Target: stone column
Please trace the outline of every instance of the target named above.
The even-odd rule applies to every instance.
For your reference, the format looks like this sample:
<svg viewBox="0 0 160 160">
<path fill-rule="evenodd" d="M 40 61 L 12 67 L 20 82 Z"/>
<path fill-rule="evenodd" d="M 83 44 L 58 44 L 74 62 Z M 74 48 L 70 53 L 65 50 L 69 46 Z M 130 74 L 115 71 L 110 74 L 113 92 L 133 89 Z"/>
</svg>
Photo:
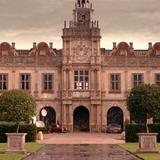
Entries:
<svg viewBox="0 0 160 160">
<path fill-rule="evenodd" d="M 38 81 L 39 83 L 38 78 L 38 70 L 35 70 L 35 80 L 34 93 L 35 97 L 38 97 L 38 89 L 39 91 L 38 86 Z M 30 86 L 31 88 L 32 90 L 32 86 Z M 32 85 L 32 84 L 33 83 L 29 84 Z M 41 80 L 43 81 L 43 79 Z M 43 83 L 44 82 L 42 82 L 42 83 Z"/>
<path fill-rule="evenodd" d="M 69 89 L 72 90 L 73 90 L 73 85 L 74 87 L 73 83 L 74 84 L 72 77 L 73 77 L 72 74 L 72 70 L 69 70 Z"/>
<path fill-rule="evenodd" d="M 91 73 L 91 88 L 93 91 L 94 87 L 94 70 L 92 68 Z"/>
<path fill-rule="evenodd" d="M 15 81 L 16 75 L 16 71 L 14 70 L 12 70 L 12 89 L 16 89 L 15 85 L 16 79 Z M 9 78 L 8 80 L 8 87 L 9 87 Z M 19 84 L 18 82 L 18 86 L 19 88 Z M 19 78 L 18 81 L 19 83 Z M 9 75 L 8 74 L 8 76 L 9 76 Z M 19 77 L 19 76 L 18 75 L 18 77 Z M 8 89 L 9 89 L 9 88 L 8 88 Z"/>
<path fill-rule="evenodd" d="M 101 78 L 100 71 L 98 68 L 97 73 L 97 90 L 100 91 L 101 89 L 101 81 L 100 76 Z"/>
<path fill-rule="evenodd" d="M 62 123 L 63 127 L 67 128 L 66 127 L 66 105 L 64 103 L 62 106 Z"/>
<path fill-rule="evenodd" d="M 93 131 L 94 121 L 94 106 L 95 105 L 91 104 L 90 115 L 90 131 L 92 132 Z"/>
<path fill-rule="evenodd" d="M 145 81 L 146 80 L 144 79 L 144 82 L 145 84 L 147 82 L 149 84 L 153 83 L 151 81 L 151 71 L 150 70 L 146 72 L 147 76 L 146 76 L 147 77 L 146 82 Z M 144 77 L 145 78 L 145 76 L 144 74 Z"/>
<path fill-rule="evenodd" d="M 66 70 L 64 68 L 63 73 L 63 86 L 62 90 L 66 90 Z"/>
<path fill-rule="evenodd" d="M 122 86 L 121 84 L 122 87 L 124 82 L 125 90 L 126 95 L 127 94 L 129 90 L 128 85 L 128 71 L 125 71 L 125 79 L 123 83 L 121 79 Z"/>
<path fill-rule="evenodd" d="M 101 105 L 97 105 L 97 131 L 100 132 L 101 130 L 101 115 L 102 117 L 101 112 Z"/>
</svg>

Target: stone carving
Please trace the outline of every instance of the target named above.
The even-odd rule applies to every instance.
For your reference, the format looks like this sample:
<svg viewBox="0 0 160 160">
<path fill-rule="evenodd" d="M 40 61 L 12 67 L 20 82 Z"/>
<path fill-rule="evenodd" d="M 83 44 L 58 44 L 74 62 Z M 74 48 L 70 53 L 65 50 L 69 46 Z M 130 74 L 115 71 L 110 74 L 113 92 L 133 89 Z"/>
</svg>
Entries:
<svg viewBox="0 0 160 160">
<path fill-rule="evenodd" d="M 82 41 L 78 41 L 76 46 L 75 47 L 74 46 L 72 50 L 73 52 L 74 58 L 74 62 L 82 63 L 87 62 L 89 62 L 89 58 L 91 55 L 91 50 L 88 44 L 86 43 L 88 42 Z"/>
</svg>

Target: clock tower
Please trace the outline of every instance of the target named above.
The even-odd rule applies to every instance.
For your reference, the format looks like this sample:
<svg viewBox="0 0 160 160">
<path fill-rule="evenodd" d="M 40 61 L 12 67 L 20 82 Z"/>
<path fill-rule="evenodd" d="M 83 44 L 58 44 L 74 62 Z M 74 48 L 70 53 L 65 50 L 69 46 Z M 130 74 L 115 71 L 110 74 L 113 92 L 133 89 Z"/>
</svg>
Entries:
<svg viewBox="0 0 160 160">
<path fill-rule="evenodd" d="M 73 19 L 68 24 L 65 20 L 64 25 L 62 39 L 63 40 L 62 65 L 62 116 L 63 126 L 65 126 L 71 130 L 81 127 L 77 124 L 76 119 L 72 120 L 73 116 L 74 107 L 79 106 L 88 106 L 88 108 L 92 112 L 89 114 L 94 115 L 96 111 L 101 105 L 101 91 L 100 93 L 101 87 L 100 73 L 101 71 L 101 59 L 100 40 L 101 38 L 100 33 L 99 22 L 94 20 L 93 17 L 94 10 L 91 3 L 87 0 L 76 0 L 75 7 L 73 10 Z M 87 130 L 90 128 L 91 131 L 99 131 L 100 127 L 98 125 L 100 122 L 99 116 L 100 112 L 97 112 L 97 124 L 94 124 L 92 116 L 87 120 L 85 120 L 86 124 L 85 125 Z M 68 118 L 64 116 L 68 114 Z"/>
<path fill-rule="evenodd" d="M 99 26 L 99 22 L 94 20 L 93 17 L 94 10 L 92 7 L 92 3 L 89 2 L 89 0 L 76 0 L 75 7 L 73 11 L 73 20 L 69 22 L 68 26 L 65 20 L 64 24 L 63 35 L 62 34 L 63 44 L 63 62 L 64 64 L 69 63 L 67 64 L 80 63 L 90 63 L 92 64 L 97 63 L 95 64 L 100 63 L 100 39 L 101 39 Z"/>
</svg>

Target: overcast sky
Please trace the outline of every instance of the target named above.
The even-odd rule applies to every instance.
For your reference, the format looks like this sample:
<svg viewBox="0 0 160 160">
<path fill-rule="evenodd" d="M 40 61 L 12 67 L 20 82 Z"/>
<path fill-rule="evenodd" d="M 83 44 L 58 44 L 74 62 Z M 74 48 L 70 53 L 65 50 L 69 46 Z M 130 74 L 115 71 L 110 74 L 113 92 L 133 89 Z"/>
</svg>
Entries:
<svg viewBox="0 0 160 160">
<path fill-rule="evenodd" d="M 76 0 L 0 0 L 0 42 L 6 41 L 10 42 L 16 42 L 16 48 L 19 48 L 23 49 L 27 48 L 31 48 L 34 41 L 37 42 L 46 41 L 47 43 L 53 41 L 54 47 L 58 48 L 62 48 L 62 43 L 61 38 L 64 19 L 68 21 L 72 19 L 72 9 L 74 8 L 74 4 Z M 107 49 L 112 48 L 112 42 L 121 42 L 119 41 L 134 42 L 134 49 L 146 49 L 148 46 L 148 42 L 153 42 L 160 41 L 160 0 L 90 0 L 93 4 L 95 11 L 94 15 L 95 19 L 100 21 L 101 33 L 102 37 L 101 46 L 107 48 Z"/>
</svg>

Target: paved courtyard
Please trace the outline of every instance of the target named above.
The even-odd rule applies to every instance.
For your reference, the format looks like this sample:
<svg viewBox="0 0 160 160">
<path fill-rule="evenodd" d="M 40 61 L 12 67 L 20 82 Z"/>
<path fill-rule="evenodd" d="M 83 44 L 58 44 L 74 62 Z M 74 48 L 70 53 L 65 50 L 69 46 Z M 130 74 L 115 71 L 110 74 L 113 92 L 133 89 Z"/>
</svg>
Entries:
<svg viewBox="0 0 160 160">
<path fill-rule="evenodd" d="M 71 133 L 59 134 L 53 133 L 55 134 L 48 134 L 44 135 L 44 140 L 40 141 L 37 141 L 38 143 L 45 144 L 45 145 L 42 149 L 35 153 L 27 157 L 25 160 L 139 160 L 141 159 L 137 157 L 124 150 L 116 144 L 120 144 L 124 143 L 124 140 L 121 140 L 121 134 L 117 134 L 95 133 Z"/>
<path fill-rule="evenodd" d="M 36 153 L 31 155 L 24 160 L 140 160 L 140 159 L 126 151 L 116 145 L 102 144 L 69 144 L 71 145 L 66 144 L 62 145 L 63 144 L 58 144 L 54 145 L 47 145 L 39 151 Z"/>
<path fill-rule="evenodd" d="M 120 144 L 124 143 L 124 140 L 121 139 L 121 134 L 115 134 L 97 133 L 87 133 L 79 132 L 77 133 L 73 132 L 75 133 L 63 133 L 59 134 L 57 133 L 49 134 L 45 134 L 44 136 L 44 140 L 40 141 L 36 141 L 39 143 L 44 144 Z"/>
</svg>

